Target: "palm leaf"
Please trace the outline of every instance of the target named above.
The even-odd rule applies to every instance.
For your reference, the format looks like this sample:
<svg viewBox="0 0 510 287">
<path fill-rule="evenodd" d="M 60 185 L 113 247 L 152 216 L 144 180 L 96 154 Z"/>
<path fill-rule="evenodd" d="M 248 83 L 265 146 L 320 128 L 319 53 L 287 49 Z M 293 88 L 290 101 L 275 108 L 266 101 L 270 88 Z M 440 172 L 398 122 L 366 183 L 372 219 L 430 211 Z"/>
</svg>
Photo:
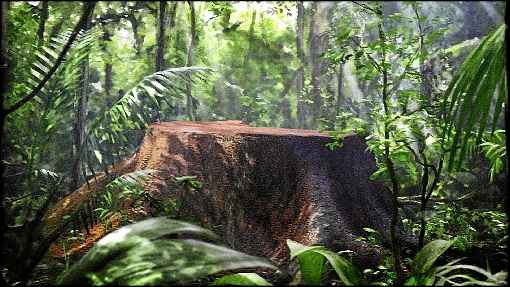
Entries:
<svg viewBox="0 0 510 287">
<path fill-rule="evenodd" d="M 489 122 L 489 116 L 491 109 L 495 110 L 492 117 L 492 129 L 494 130 L 497 119 L 501 111 L 501 107 L 506 97 L 506 80 L 504 38 L 506 26 L 503 24 L 495 31 L 483 39 L 479 46 L 466 59 L 450 84 L 446 92 L 446 98 L 451 99 L 448 108 L 448 123 L 445 127 L 444 134 L 447 138 L 453 135 L 453 139 L 448 167 L 451 171 L 453 167 L 459 168 L 467 154 L 467 139 L 476 130 L 476 143 L 478 144 L 485 129 Z"/>
</svg>

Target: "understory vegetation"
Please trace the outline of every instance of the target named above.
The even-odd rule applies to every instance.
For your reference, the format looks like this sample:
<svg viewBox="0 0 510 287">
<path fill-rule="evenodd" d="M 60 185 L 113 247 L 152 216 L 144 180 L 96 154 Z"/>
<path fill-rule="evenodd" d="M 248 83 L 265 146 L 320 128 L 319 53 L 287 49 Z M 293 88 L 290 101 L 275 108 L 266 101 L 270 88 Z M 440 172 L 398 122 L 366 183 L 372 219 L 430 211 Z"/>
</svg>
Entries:
<svg viewBox="0 0 510 287">
<path fill-rule="evenodd" d="M 508 246 L 507 188 L 508 170 L 507 142 L 508 102 L 506 56 L 507 27 L 503 20 L 506 2 L 354 1 L 331 2 L 275 1 L 270 2 L 216 1 L 101 1 L 95 2 L 23 1 L 1 3 L 1 159 L 2 189 L 0 199 L 1 286 L 60 284 L 73 285 L 289 285 L 471 285 L 494 286 L 507 284 Z M 238 120 L 250 126 L 314 130 L 331 137 L 325 148 L 335 153 L 342 149 L 345 135 L 356 134 L 364 140 L 378 167 L 369 180 L 380 183 L 391 202 L 391 217 L 384 234 L 372 226 L 360 226 L 356 240 L 382 253 L 377 265 L 361 264 L 357 252 L 318 245 L 307 246 L 290 238 L 281 243 L 288 252 L 283 263 L 237 251 L 222 236 L 222 226 L 205 225 L 184 211 L 190 204 L 181 198 L 198 196 L 205 185 L 193 174 L 174 174 L 141 166 L 128 172 L 131 158 L 155 124 L 172 121 L 217 121 Z M 186 196 L 165 196 L 152 192 L 153 180 L 163 178 L 170 193 Z"/>
</svg>

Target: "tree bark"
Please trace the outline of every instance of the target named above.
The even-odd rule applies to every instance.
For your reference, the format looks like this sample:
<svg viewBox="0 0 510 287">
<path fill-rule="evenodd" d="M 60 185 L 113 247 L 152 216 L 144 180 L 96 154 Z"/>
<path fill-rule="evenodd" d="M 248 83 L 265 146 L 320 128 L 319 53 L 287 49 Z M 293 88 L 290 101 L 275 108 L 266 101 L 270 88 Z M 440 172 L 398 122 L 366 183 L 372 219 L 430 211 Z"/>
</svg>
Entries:
<svg viewBox="0 0 510 287">
<path fill-rule="evenodd" d="M 191 28 L 190 30 L 191 34 L 190 43 L 188 47 L 187 56 L 186 67 L 189 67 L 193 65 L 193 50 L 196 44 L 197 39 L 196 26 L 196 18 L 194 5 L 193 1 L 188 1 L 190 9 L 190 16 Z M 192 94 L 192 90 L 191 77 L 186 84 L 186 88 L 187 100 L 186 102 L 188 119 L 193 121 L 196 117 Z"/>
<path fill-rule="evenodd" d="M 80 175 L 82 174 L 81 161 L 81 155 L 85 143 L 84 139 L 85 133 L 88 110 L 88 96 L 89 74 L 89 60 L 87 56 L 80 65 L 80 87 L 78 91 L 78 100 L 73 135 L 73 158 L 72 177 L 71 190 L 77 189 L 80 183 Z M 85 31 L 90 30 L 93 13 L 90 13 L 82 28 Z"/>
<path fill-rule="evenodd" d="M 136 52 L 137 56 L 141 55 L 141 51 L 143 44 L 144 40 L 143 36 L 139 34 L 138 29 L 140 22 L 136 17 L 134 13 L 136 12 L 132 10 L 129 13 L 127 20 L 128 18 L 128 20 L 131 24 L 135 41 L 134 45 Z"/>
<path fill-rule="evenodd" d="M 335 107 L 335 116 L 338 116 L 340 112 L 340 109 L 344 101 L 343 88 L 343 64 L 340 63 L 338 67 L 337 76 L 337 95 Z"/>
<path fill-rule="evenodd" d="M 309 51 L 310 65 L 312 70 L 311 73 L 311 86 L 312 84 L 311 94 L 313 101 L 312 109 L 313 115 L 313 122 L 316 122 L 321 115 L 321 108 L 322 104 L 320 83 L 321 65 L 319 56 L 320 40 L 319 35 L 317 35 L 318 30 L 316 18 L 319 2 L 312 2 L 311 12 L 310 17 L 309 42 Z"/>
<path fill-rule="evenodd" d="M 179 2 L 175 1 L 174 1 L 170 7 L 169 18 L 169 22 L 168 27 L 172 29 L 174 27 L 175 27 L 176 22 L 175 20 L 176 16 L 177 6 Z"/>
<path fill-rule="evenodd" d="M 292 118 L 291 111 L 290 102 L 288 98 L 287 99 L 287 95 L 292 85 L 296 79 L 296 77 L 298 73 L 298 71 L 297 70 L 292 72 L 291 76 L 284 85 L 284 88 L 280 94 L 280 98 L 282 99 L 281 107 L 281 111 L 283 116 L 284 121 L 283 123 L 283 127 L 290 128 L 294 127 L 295 124 Z"/>
<path fill-rule="evenodd" d="M 105 56 L 105 62 L 104 71 L 105 77 L 104 81 L 105 85 L 105 95 L 107 104 L 107 108 L 111 108 L 114 101 L 112 97 L 113 79 L 112 74 L 113 70 L 112 61 L 112 57 L 111 52 L 107 49 L 107 44 L 111 39 L 111 35 L 104 26 L 103 33 L 103 41 L 101 47 L 103 52 Z"/>
<path fill-rule="evenodd" d="M 165 30 L 167 23 L 166 8 L 167 4 L 166 1 L 159 1 L 159 16 L 157 38 L 156 64 L 156 71 L 162 71 L 165 67 L 164 53 L 165 47 L 166 37 Z"/>
<path fill-rule="evenodd" d="M 424 45 L 424 33 L 420 16 L 421 16 L 418 10 L 417 4 L 413 4 L 413 10 L 415 14 L 418 28 L 419 38 L 419 44 L 420 54 L 419 58 L 420 76 L 420 94 L 427 99 L 428 105 L 432 105 L 432 79 L 433 75 L 432 66 L 432 62 L 426 63 L 425 62 L 426 53 L 426 49 Z"/>
<path fill-rule="evenodd" d="M 240 81 L 240 85 L 246 87 L 247 83 L 252 81 L 251 75 L 251 71 L 249 65 L 251 59 L 253 54 L 253 45 L 255 30 L 255 26 L 257 15 L 255 8 L 252 12 L 250 25 L 247 40 L 248 47 L 245 55 L 243 61 L 242 66 L 243 72 Z M 242 106 L 241 109 L 241 118 L 246 121 L 249 122 L 253 121 L 253 114 L 249 106 Z"/>
<path fill-rule="evenodd" d="M 7 13 L 9 2 L 3 0 L 0 5 L 0 33 L 1 37 L 0 42 L 0 73 L 3 79 L 0 83 L 0 147 L 3 147 L 4 136 L 3 136 L 5 119 L 4 112 L 4 96 L 7 90 L 8 68 L 8 62 L 6 57 L 7 53 Z M 3 185 L 3 179 L 0 183 L 0 245 L 3 249 L 4 245 L 5 234 L 7 227 L 7 223 L 4 202 L 5 195 Z M 3 148 L 0 148 L 0 176 L 4 176 Z M 6 286 L 7 285 L 4 279 L 4 276 L 0 276 L 0 285 Z M 4 267 L 2 262 L 2 268 Z"/>
<path fill-rule="evenodd" d="M 298 125 L 299 128 L 305 128 L 305 111 L 303 98 L 304 80 L 304 67 L 306 63 L 305 58 L 303 45 L 304 33 L 304 10 L 303 1 L 297 1 L 297 12 L 298 10 L 297 19 L 297 32 L 296 39 L 297 55 L 300 61 L 300 66 L 298 69 L 296 79 L 296 87 L 297 97 L 296 97 Z"/>
<path fill-rule="evenodd" d="M 41 10 L 39 24 L 37 35 L 38 37 L 38 46 L 40 47 L 44 44 L 44 39 L 45 25 L 48 18 L 48 3 L 50 3 L 46 1 L 42 1 L 41 4 L 42 5 Z"/>
</svg>

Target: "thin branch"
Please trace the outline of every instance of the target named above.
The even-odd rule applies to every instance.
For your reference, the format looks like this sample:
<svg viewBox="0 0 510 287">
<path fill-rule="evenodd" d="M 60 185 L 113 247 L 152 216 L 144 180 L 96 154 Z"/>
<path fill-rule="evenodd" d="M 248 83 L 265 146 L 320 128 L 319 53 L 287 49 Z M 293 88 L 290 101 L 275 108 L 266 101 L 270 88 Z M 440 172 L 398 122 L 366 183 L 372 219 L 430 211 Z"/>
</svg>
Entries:
<svg viewBox="0 0 510 287">
<path fill-rule="evenodd" d="M 44 86 L 50 79 L 63 61 L 65 56 L 70 49 L 74 41 L 77 37 L 80 31 L 88 17 L 94 9 L 96 2 L 87 2 L 83 5 L 86 5 L 82 14 L 81 18 L 63 49 L 56 60 L 55 64 L 53 66 L 48 72 L 43 79 L 34 90 L 17 102 L 9 108 L 5 109 L 3 116 L 5 117 L 9 114 L 15 111 L 31 100 L 41 91 Z"/>
<path fill-rule="evenodd" d="M 378 11 L 365 4 L 361 3 L 359 3 L 356 1 L 350 1 L 353 3 L 367 10 L 368 10 L 377 15 L 380 15 L 381 14 L 380 11 Z"/>
</svg>

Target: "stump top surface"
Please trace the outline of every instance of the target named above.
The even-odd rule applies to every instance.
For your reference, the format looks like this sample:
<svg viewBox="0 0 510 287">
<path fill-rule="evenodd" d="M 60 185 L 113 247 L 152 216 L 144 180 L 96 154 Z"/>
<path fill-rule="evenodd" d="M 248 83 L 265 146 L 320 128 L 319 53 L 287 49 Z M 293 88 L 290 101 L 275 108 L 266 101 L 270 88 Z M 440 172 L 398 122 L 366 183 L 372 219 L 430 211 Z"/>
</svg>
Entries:
<svg viewBox="0 0 510 287">
<path fill-rule="evenodd" d="M 161 131 L 187 133 L 208 134 L 231 135 L 261 135 L 284 136 L 316 137 L 329 138 L 329 135 L 325 133 L 321 133 L 313 130 L 295 129 L 278 128 L 256 127 L 249 126 L 241 121 L 233 120 L 228 120 L 226 121 L 197 122 L 189 121 L 175 121 L 152 124 L 152 128 Z"/>
</svg>

